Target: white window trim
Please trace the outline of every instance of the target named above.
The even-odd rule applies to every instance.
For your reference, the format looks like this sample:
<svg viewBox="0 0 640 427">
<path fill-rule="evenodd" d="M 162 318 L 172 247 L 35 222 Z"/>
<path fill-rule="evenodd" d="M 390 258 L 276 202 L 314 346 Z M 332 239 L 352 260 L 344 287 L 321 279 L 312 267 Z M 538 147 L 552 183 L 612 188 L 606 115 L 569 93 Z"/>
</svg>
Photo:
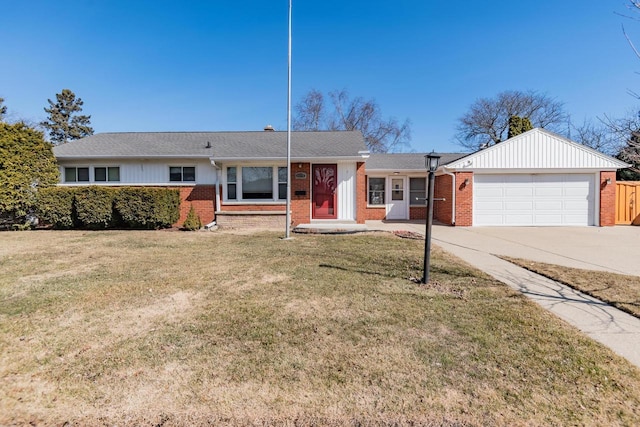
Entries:
<svg viewBox="0 0 640 427">
<path fill-rule="evenodd" d="M 387 192 L 388 182 L 387 176 L 383 175 L 374 175 L 370 176 L 367 176 L 366 185 L 366 197 L 367 207 L 372 208 L 385 208 L 387 204 Z M 384 190 L 384 199 L 382 204 L 371 204 L 369 198 L 370 191 L 369 182 L 370 178 L 376 178 L 383 179 L 385 187 Z"/>
<path fill-rule="evenodd" d="M 278 168 L 286 167 L 286 165 L 260 164 L 249 164 L 245 165 L 235 164 L 224 166 L 222 176 L 223 202 L 228 205 L 237 204 L 253 204 L 274 205 L 278 205 L 286 203 L 286 199 L 279 199 L 279 183 Z M 272 199 L 242 199 L 242 171 L 243 167 L 272 167 Z M 229 199 L 228 194 L 227 169 L 231 167 L 236 167 L 236 199 Z"/>
</svg>

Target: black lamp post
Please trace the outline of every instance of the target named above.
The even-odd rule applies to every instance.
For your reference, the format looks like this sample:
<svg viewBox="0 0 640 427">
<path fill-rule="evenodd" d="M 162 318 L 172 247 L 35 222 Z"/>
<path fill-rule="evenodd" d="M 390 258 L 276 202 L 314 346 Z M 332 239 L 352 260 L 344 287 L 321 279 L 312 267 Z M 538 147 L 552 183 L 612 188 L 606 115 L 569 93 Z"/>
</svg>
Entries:
<svg viewBox="0 0 640 427">
<path fill-rule="evenodd" d="M 430 259 L 431 239 L 431 232 L 433 216 L 433 206 L 434 192 L 435 172 L 438 167 L 440 157 L 441 156 L 433 152 L 425 156 L 425 166 L 428 171 L 428 183 L 427 206 L 426 226 L 425 243 L 424 263 L 423 270 L 423 276 L 422 283 L 427 284 L 429 280 Z"/>
</svg>

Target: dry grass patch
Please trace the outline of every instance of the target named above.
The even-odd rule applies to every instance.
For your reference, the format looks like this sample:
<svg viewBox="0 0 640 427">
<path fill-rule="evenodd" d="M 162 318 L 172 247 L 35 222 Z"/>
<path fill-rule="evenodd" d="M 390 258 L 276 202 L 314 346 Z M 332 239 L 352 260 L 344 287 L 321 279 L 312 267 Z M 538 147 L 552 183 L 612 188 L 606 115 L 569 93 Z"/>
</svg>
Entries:
<svg viewBox="0 0 640 427">
<path fill-rule="evenodd" d="M 436 248 L 432 257 L 432 285 L 417 286 L 408 279 L 421 276 L 423 242 L 382 234 L 338 236 L 300 236 L 284 242 L 274 233 L 245 234 L 114 231 L 104 232 L 69 232 L 0 233 L 0 346 L 0 424 L 135 425 L 634 425 L 640 418 L 640 374 L 636 368 L 499 283 Z"/>
<path fill-rule="evenodd" d="M 635 316 L 640 318 L 640 277 L 607 272 L 580 269 L 516 258 L 501 257 L 506 260 L 533 272 L 544 276 L 613 305 Z"/>
</svg>

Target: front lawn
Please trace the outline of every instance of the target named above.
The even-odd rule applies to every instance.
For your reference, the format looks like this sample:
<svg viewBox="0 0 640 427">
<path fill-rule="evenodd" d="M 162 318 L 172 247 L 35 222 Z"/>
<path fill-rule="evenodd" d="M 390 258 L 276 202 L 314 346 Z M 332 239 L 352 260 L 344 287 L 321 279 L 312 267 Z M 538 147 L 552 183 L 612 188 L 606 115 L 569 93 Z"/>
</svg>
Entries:
<svg viewBox="0 0 640 427">
<path fill-rule="evenodd" d="M 500 283 L 435 248 L 432 258 L 432 285 L 422 288 L 408 279 L 421 277 L 423 241 L 404 239 L 385 233 L 341 236 L 303 235 L 285 242 L 276 234 L 239 235 L 222 232 L 121 231 L 93 232 L 0 232 L 0 425 L 173 425 L 570 425 L 635 425 L 640 421 L 640 370 Z"/>
<path fill-rule="evenodd" d="M 606 302 L 637 317 L 640 317 L 640 277 L 606 272 L 580 269 L 510 257 L 501 257 L 506 260 L 533 272 L 544 276 Z"/>
</svg>

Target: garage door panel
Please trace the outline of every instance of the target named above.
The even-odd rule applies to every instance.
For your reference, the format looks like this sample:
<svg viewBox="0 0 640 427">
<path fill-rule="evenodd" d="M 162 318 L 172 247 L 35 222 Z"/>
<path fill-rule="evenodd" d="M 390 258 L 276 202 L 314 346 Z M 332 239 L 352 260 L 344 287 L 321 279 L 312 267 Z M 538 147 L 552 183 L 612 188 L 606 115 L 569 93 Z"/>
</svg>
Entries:
<svg viewBox="0 0 640 427">
<path fill-rule="evenodd" d="M 535 215 L 535 224 L 556 225 L 563 225 L 563 214 L 549 214 L 539 213 Z"/>
<path fill-rule="evenodd" d="M 491 186 L 487 187 L 480 188 L 477 192 L 474 188 L 474 193 L 478 194 L 480 197 L 485 198 L 494 197 L 498 197 L 500 198 L 505 196 L 505 189 L 501 187 L 496 187 Z"/>
<path fill-rule="evenodd" d="M 494 213 L 484 213 L 479 215 L 476 219 L 479 223 L 484 224 L 500 225 L 504 225 L 502 221 L 503 221 L 504 217 L 501 212 L 498 212 Z"/>
<path fill-rule="evenodd" d="M 574 197 L 584 197 L 586 201 L 586 199 L 589 195 L 589 189 L 587 188 L 573 187 L 566 187 L 568 188 L 564 188 L 564 194 L 565 196 Z"/>
<path fill-rule="evenodd" d="M 503 224 L 506 225 L 513 225 L 511 226 L 520 225 L 533 225 L 533 216 L 530 212 L 528 213 L 521 213 L 511 214 L 505 217 Z"/>
<path fill-rule="evenodd" d="M 559 198 L 563 196 L 563 189 L 561 188 L 556 187 L 552 187 L 548 186 L 550 187 L 536 187 L 534 193 L 536 197 L 554 197 Z"/>
<path fill-rule="evenodd" d="M 533 187 L 526 187 L 514 186 L 512 187 L 510 186 L 505 188 L 503 193 L 506 197 L 513 198 L 529 198 L 534 195 Z"/>
<path fill-rule="evenodd" d="M 533 201 L 531 200 L 524 200 L 520 201 L 518 200 L 515 200 L 511 201 L 506 201 L 504 202 L 504 206 L 505 210 L 513 211 L 522 210 L 532 210 L 533 208 Z"/>
<path fill-rule="evenodd" d="M 595 218 L 595 174 L 519 174 L 485 175 L 474 175 L 474 225 L 593 225 Z"/>
<path fill-rule="evenodd" d="M 561 211 L 563 208 L 563 200 L 536 200 L 533 204 L 533 209 L 537 211 Z"/>
</svg>

